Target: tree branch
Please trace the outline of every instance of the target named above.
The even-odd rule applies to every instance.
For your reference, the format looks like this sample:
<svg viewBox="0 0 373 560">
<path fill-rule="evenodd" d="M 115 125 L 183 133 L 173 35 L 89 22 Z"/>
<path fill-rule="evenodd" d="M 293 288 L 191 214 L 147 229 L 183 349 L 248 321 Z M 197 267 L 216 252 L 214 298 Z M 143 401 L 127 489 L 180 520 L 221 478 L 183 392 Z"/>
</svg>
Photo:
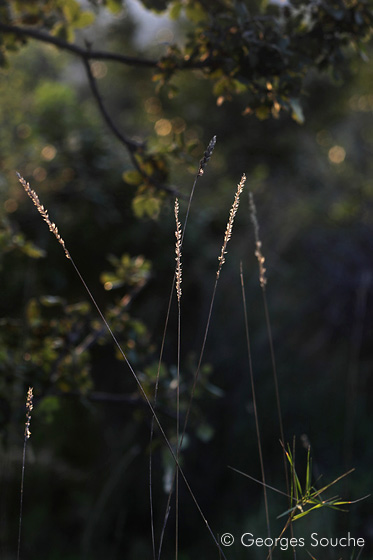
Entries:
<svg viewBox="0 0 373 560">
<path fill-rule="evenodd" d="M 120 132 L 120 131 L 117 127 L 107 111 L 97 87 L 96 81 L 91 70 L 89 59 L 84 57 L 82 58 L 86 71 L 92 94 L 106 123 L 113 133 L 128 150 L 131 160 L 134 166 L 139 172 L 145 180 L 146 180 L 158 190 L 162 190 L 183 199 L 186 197 L 173 187 L 168 187 L 149 177 L 140 166 L 135 156 L 137 151 L 145 149 L 145 143 L 135 142 Z"/>
<path fill-rule="evenodd" d="M 127 148 L 130 153 L 133 164 L 138 167 L 137 163 L 134 157 L 134 153 L 139 149 L 144 148 L 144 143 L 140 143 L 132 140 L 127 137 L 121 133 L 108 113 L 102 99 L 97 87 L 96 81 L 93 75 L 88 58 L 83 57 L 83 61 L 92 93 L 94 97 L 102 115 L 105 121 L 114 134 Z"/>
<path fill-rule="evenodd" d="M 0 22 L 0 31 L 5 33 L 14 34 L 20 37 L 30 37 L 49 44 L 52 44 L 63 50 L 66 50 L 81 57 L 85 60 L 90 60 L 88 59 L 114 61 L 131 66 L 136 66 L 149 67 L 153 68 L 157 66 L 158 62 L 157 60 L 139 58 L 103 51 L 97 51 L 83 48 L 59 38 L 39 30 L 23 27 L 14 26 L 6 24 Z"/>
<path fill-rule="evenodd" d="M 155 60 L 144 59 L 107 52 L 93 50 L 89 47 L 83 48 L 46 33 L 39 30 L 8 25 L 0 22 L 0 32 L 15 34 L 20 37 L 30 37 L 45 43 L 52 44 L 61 49 L 66 50 L 80 57 L 84 64 L 92 93 L 103 118 L 110 129 L 120 142 L 125 146 L 129 153 L 133 165 L 149 183 L 158 190 L 162 190 L 183 199 L 186 198 L 174 188 L 165 186 L 161 184 L 145 174 L 141 168 L 135 156 L 136 152 L 145 148 L 145 143 L 137 142 L 129 138 L 120 131 L 117 127 L 107 111 L 97 87 L 96 81 L 92 73 L 90 66 L 90 60 L 110 60 L 131 66 L 138 66 L 155 68 L 159 62 Z"/>
</svg>

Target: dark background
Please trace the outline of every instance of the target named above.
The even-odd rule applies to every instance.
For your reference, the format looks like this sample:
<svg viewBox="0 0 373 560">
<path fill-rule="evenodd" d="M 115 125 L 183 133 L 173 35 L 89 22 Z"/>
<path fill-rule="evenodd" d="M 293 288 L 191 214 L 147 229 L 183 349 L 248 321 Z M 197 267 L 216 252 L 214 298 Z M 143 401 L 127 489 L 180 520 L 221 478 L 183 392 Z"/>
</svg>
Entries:
<svg viewBox="0 0 373 560">
<path fill-rule="evenodd" d="M 181 304 L 181 403 L 184 416 L 205 331 L 223 236 L 236 186 L 244 172 L 248 178 L 217 290 L 201 373 L 182 455 L 183 469 L 215 534 L 252 532 L 257 536 L 266 536 L 262 486 L 229 469 L 228 465 L 260 479 L 239 270 L 243 264 L 256 393 L 267 483 L 286 492 L 269 344 L 247 193 L 254 192 L 268 280 L 266 293 L 274 344 L 286 442 L 295 447 L 297 474 L 304 485 L 307 459 L 304 434 L 311 444 L 313 482 L 320 488 L 353 467 L 357 470 L 324 494 L 355 500 L 370 493 L 372 481 L 372 305 L 373 256 L 372 167 L 373 123 L 372 64 L 351 51 L 338 77 L 310 70 L 305 80 L 302 101 L 305 123 L 300 125 L 288 114 L 262 120 L 253 115 L 243 116 L 245 98 L 238 95 L 218 106 L 210 85 L 198 71 L 180 72 L 173 79 L 179 93 L 170 99 L 168 90 L 157 91 L 150 71 L 102 62 L 97 68 L 97 82 L 106 106 L 117 126 L 136 139 L 147 138 L 150 152 L 161 153 L 168 165 L 168 183 L 185 197 L 189 196 L 199 161 L 213 135 L 218 136 L 215 151 L 196 187 L 183 248 L 183 294 Z M 21 556 L 24 560 L 132 559 L 151 557 L 148 468 L 151 416 L 125 363 L 121 360 L 68 260 L 18 183 L 14 171 L 21 171 L 48 209 L 83 276 L 106 315 L 149 396 L 153 399 L 157 366 L 174 270 L 174 196 L 152 189 L 148 209 L 144 211 L 143 191 L 130 181 L 133 166 L 127 152 L 107 128 L 92 97 L 81 61 L 51 46 L 32 41 L 9 57 L 9 67 L 0 73 L 1 321 L 0 364 L 0 441 L 1 456 L 0 557 L 5 560 L 16 557 L 26 389 L 33 385 L 35 397 L 26 461 Z M 96 48 L 132 52 L 155 58 L 164 50 L 165 31 L 148 39 L 139 30 L 141 22 L 128 10 L 115 17 L 102 8 L 94 25 L 85 32 Z M 369 558 L 373 537 L 371 497 L 348 507 L 349 513 L 320 508 L 294 523 L 295 536 L 308 538 L 312 532 L 335 537 L 350 533 L 368 541 L 361 558 Z M 175 380 L 177 359 L 177 305 L 174 297 L 166 339 L 159 398 L 159 417 L 171 441 L 175 444 Z M 220 557 L 185 487 L 180 483 L 180 559 Z M 156 540 L 160 535 L 166 503 L 165 485 L 174 465 L 157 429 L 153 443 L 153 481 Z M 272 536 L 280 533 L 287 517 L 276 518 L 289 507 L 285 497 L 268 490 Z M 265 558 L 262 548 L 246 550 L 237 544 L 225 551 L 228 558 Z M 164 537 L 163 558 L 174 556 L 174 507 Z M 311 551 L 317 559 L 339 558 L 341 554 L 331 549 Z M 173 23 L 174 40 L 182 41 L 188 22 Z M 160 119 L 171 125 L 169 134 L 159 135 Z M 120 266 L 109 255 L 130 255 Z M 182 199 L 180 218 L 183 224 L 187 203 Z M 357 558 L 349 548 L 342 560 Z M 308 558 L 304 549 L 298 549 L 298 558 Z M 291 558 L 290 550 L 275 557 Z M 83 30 L 75 36 L 82 45 Z M 114 289 L 103 289 L 109 280 Z"/>
</svg>

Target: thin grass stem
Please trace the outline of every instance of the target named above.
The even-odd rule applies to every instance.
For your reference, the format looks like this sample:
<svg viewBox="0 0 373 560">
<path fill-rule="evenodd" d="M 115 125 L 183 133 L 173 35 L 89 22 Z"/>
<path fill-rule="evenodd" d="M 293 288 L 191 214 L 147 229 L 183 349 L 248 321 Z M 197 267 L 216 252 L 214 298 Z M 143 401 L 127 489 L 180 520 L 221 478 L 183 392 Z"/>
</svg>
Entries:
<svg viewBox="0 0 373 560">
<path fill-rule="evenodd" d="M 48 225 L 50 230 L 55 236 L 57 240 L 62 246 L 66 256 L 70 261 L 86 291 L 111 337 L 114 343 L 131 373 L 159 429 L 167 447 L 176 465 L 178 466 L 180 474 L 195 505 L 203 521 L 215 544 L 219 548 L 221 548 L 210 526 L 184 473 L 180 466 L 171 444 L 159 419 L 138 377 L 117 339 L 80 272 L 71 255 L 67 249 L 63 240 L 59 234 L 56 225 L 50 221 L 48 213 L 40 203 L 39 199 L 28 183 L 18 174 L 19 179 L 26 192 L 33 201 L 41 215 Z M 223 551 L 222 556 L 225 558 Z"/>
<path fill-rule="evenodd" d="M 223 265 L 225 261 L 225 257 L 227 246 L 232 234 L 234 220 L 238 209 L 240 198 L 246 179 L 245 173 L 243 174 L 237 188 L 233 204 L 231 208 L 222 246 L 221 252 L 218 258 L 218 267 L 211 299 L 209 309 L 203 340 L 198 363 L 194 377 L 186 414 L 180 439 L 180 447 L 182 447 L 185 435 L 194 396 L 199 376 L 203 358 L 209 330 L 218 283 Z M 175 480 L 175 471 L 174 474 L 167 502 L 165 518 L 170 506 L 171 497 Z M 160 551 L 159 549 L 158 560 L 160 559 Z"/>
<path fill-rule="evenodd" d="M 26 420 L 25 427 L 23 448 L 22 465 L 21 485 L 20 494 L 20 503 L 19 524 L 18 537 L 17 556 L 17 560 L 21 559 L 20 558 L 21 536 L 22 525 L 23 507 L 24 485 L 25 464 L 26 458 L 26 449 L 28 440 L 31 435 L 30 427 L 31 419 L 31 413 L 33 409 L 33 388 L 29 387 L 27 395 L 26 406 Z"/>
<path fill-rule="evenodd" d="M 259 224 L 257 218 L 256 209 L 253 194 L 249 191 L 249 199 L 250 217 L 254 228 L 255 244 L 256 244 L 255 255 L 258 261 L 259 275 L 259 281 L 262 293 L 265 316 L 266 326 L 270 350 L 271 361 L 273 378 L 275 390 L 275 394 L 281 443 L 284 449 L 285 442 L 282 411 L 281 404 L 276 363 L 275 356 L 271 323 L 269 314 L 266 290 L 267 281 L 265 264 L 265 259 L 262 253 L 262 243 L 259 234 Z M 283 451 L 283 462 L 287 492 L 289 495 L 289 480 L 286 456 Z M 291 535 L 293 538 L 293 527 L 290 519 L 290 529 Z M 293 546 L 293 558 L 296 559 L 296 550 Z"/>
<path fill-rule="evenodd" d="M 277 369 L 273 342 L 273 338 L 268 306 L 266 291 L 267 278 L 266 277 L 266 269 L 264 266 L 265 259 L 261 250 L 262 244 L 259 235 L 259 226 L 256 213 L 256 208 L 252 194 L 250 191 L 249 196 L 250 217 L 254 228 L 255 242 L 256 246 L 255 255 L 257 257 L 259 270 L 259 281 L 262 293 L 265 316 L 266 326 L 270 350 L 271 362 L 274 384 L 278 418 L 280 435 L 280 439 L 283 445 L 285 445 L 284 432 L 281 405 L 278 381 Z M 287 493 L 289 493 L 289 483 L 287 466 L 285 453 L 283 455 L 284 467 L 286 482 Z"/>
<path fill-rule="evenodd" d="M 199 164 L 199 168 L 194 180 L 188 202 L 181 239 L 181 248 L 182 248 L 187 225 L 192 202 L 197 182 L 202 175 L 207 164 L 211 157 L 216 144 L 216 135 L 211 140 Z M 160 371 L 163 358 L 164 349 L 173 295 L 176 279 L 176 271 L 173 278 L 169 296 L 165 322 L 161 344 L 155 387 L 153 405 L 155 410 L 158 395 Z M 152 489 L 152 445 L 154 434 L 154 418 L 152 418 L 150 433 L 149 456 L 149 484 L 150 506 L 151 527 L 153 556 L 153 560 L 156 560 L 154 520 L 153 494 Z M 158 560 L 160 557 L 164 533 L 166 527 L 170 509 L 170 503 L 168 499 L 166 512 L 164 518 L 158 553 Z"/>
<path fill-rule="evenodd" d="M 179 445 L 180 427 L 180 367 L 181 345 L 181 297 L 182 293 L 181 286 L 182 279 L 181 256 L 182 229 L 179 220 L 179 204 L 176 198 L 174 211 L 175 215 L 176 227 L 175 235 L 176 239 L 175 252 L 176 268 L 175 272 L 176 284 L 176 290 L 178 306 L 177 339 L 177 377 L 176 400 L 176 412 L 177 416 L 176 433 L 176 455 L 178 463 L 180 459 L 180 449 Z M 175 560 L 178 560 L 179 536 L 179 470 L 176 465 L 175 507 Z"/>
<path fill-rule="evenodd" d="M 254 414 L 256 431 L 258 450 L 260 465 L 263 488 L 263 492 L 265 511 L 267 530 L 267 534 L 270 539 L 271 534 L 268 503 L 264 465 L 261 440 L 258 415 L 257 406 L 256 395 L 252 362 L 250 338 L 248 323 L 246 298 L 243 272 L 242 265 L 242 260 L 240 263 L 240 274 L 242 295 L 244 315 L 245 328 L 247 349 L 248 353 L 249 369 L 253 403 Z M 270 560 L 272 559 L 272 553 L 270 550 Z"/>
</svg>

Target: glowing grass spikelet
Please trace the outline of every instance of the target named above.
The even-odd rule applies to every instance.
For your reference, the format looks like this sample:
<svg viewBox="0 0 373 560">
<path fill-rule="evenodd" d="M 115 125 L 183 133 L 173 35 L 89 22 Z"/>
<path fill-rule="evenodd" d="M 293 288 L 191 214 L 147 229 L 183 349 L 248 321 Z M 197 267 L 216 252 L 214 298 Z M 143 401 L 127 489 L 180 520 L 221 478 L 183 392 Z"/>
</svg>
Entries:
<svg viewBox="0 0 373 560">
<path fill-rule="evenodd" d="M 182 234 L 181 224 L 179 221 L 179 203 L 176 197 L 174 210 L 176 223 L 176 229 L 175 233 L 176 241 L 175 249 L 176 259 L 175 257 L 176 263 L 176 290 L 179 303 L 181 298 L 182 293 L 181 286 L 182 279 L 181 256 Z"/>
<path fill-rule="evenodd" d="M 259 268 L 259 279 L 261 288 L 264 289 L 266 285 L 267 281 L 266 274 L 266 269 L 264 266 L 265 259 L 261 251 L 262 245 L 259 236 L 259 226 L 257 218 L 256 209 L 252 193 L 250 191 L 249 195 L 250 217 L 254 227 L 255 242 L 256 244 L 255 256 L 257 257 Z"/>
<path fill-rule="evenodd" d="M 226 558 L 217 539 L 210 526 L 195 496 L 169 440 L 156 412 L 139 378 L 128 359 L 109 324 L 102 312 L 78 268 L 66 247 L 64 242 L 58 232 L 57 226 L 51 222 L 47 211 L 41 204 L 37 195 L 21 175 L 17 173 L 20 182 L 40 213 L 54 235 L 63 248 L 66 256 L 70 261 L 88 295 L 96 309 L 102 321 L 110 335 L 114 343 L 128 367 L 159 429 L 167 447 L 173 459 L 191 497 L 213 541 L 217 547 L 221 556 L 226 560 Z M 20 538 L 20 531 L 19 533 L 19 543 L 17 560 L 19 560 Z M 22 503 L 23 489 L 21 492 L 21 513 L 22 511 Z M 20 526 L 22 516 L 20 514 Z M 25 443 L 28 438 L 25 437 Z M 25 453 L 25 445 L 24 447 L 24 455 Z"/>
<path fill-rule="evenodd" d="M 31 188 L 29 183 L 17 172 L 17 176 L 25 191 L 31 199 L 44 220 L 47 224 L 50 230 L 55 236 L 58 242 L 60 243 L 64 250 L 65 254 L 68 259 L 71 259 L 70 255 L 65 245 L 65 243 L 58 231 L 56 224 L 51 221 L 49 217 L 48 212 L 40 202 L 39 198 L 35 191 Z"/>
<path fill-rule="evenodd" d="M 218 257 L 219 265 L 217 273 L 217 277 L 219 278 L 222 266 L 225 262 L 225 257 L 227 245 L 232 233 L 234 220 L 239 206 L 240 198 L 246 179 L 245 173 L 243 174 L 239 184 L 238 185 L 233 204 L 231 208 L 229 218 L 225 232 L 223 244 L 221 250 L 220 256 Z"/>
<path fill-rule="evenodd" d="M 22 521 L 23 505 L 24 483 L 25 464 L 26 458 L 26 450 L 27 442 L 31 435 L 30 427 L 31 419 L 31 413 L 33 409 L 33 388 L 29 387 L 27 395 L 26 406 L 26 418 L 23 449 L 22 468 L 20 499 L 19 529 L 18 534 L 18 539 L 17 560 L 19 560 L 20 556 L 21 537 Z"/>
<path fill-rule="evenodd" d="M 31 386 L 28 390 L 26 404 L 26 418 L 25 431 L 25 435 L 26 439 L 29 439 L 31 435 L 30 429 L 31 417 L 31 413 L 33 409 L 33 389 Z"/>
</svg>

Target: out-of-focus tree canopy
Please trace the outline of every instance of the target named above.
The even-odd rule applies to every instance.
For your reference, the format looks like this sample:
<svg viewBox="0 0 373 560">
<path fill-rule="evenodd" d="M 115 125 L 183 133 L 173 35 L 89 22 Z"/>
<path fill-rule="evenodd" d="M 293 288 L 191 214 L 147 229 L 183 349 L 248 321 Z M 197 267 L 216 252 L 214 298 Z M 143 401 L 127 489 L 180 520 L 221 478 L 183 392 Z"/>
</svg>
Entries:
<svg viewBox="0 0 373 560">
<path fill-rule="evenodd" d="M 353 48 L 357 56 L 365 56 L 365 42 L 370 38 L 373 14 L 369 1 L 294 1 L 281 5 L 264 2 L 222 0 L 213 3 L 196 0 L 160 2 L 141 2 L 147 9 L 159 12 L 167 10 L 170 17 L 176 19 L 182 18 L 189 22 L 186 40 L 182 44 L 170 45 L 165 53 L 157 58 L 150 59 L 124 52 L 125 42 L 117 52 L 96 51 L 96 45 L 75 43 L 75 31 L 87 28 L 94 22 L 96 13 L 105 6 L 117 15 L 124 9 L 125 3 L 118 1 L 98 2 L 92 1 L 83 8 L 78 0 L 58 1 L 3 1 L 0 8 L 0 65 L 6 67 L 9 62 L 9 53 L 21 49 L 31 38 L 48 43 L 79 56 L 84 61 L 93 93 L 113 131 L 126 146 L 138 173 L 130 178 L 133 184 L 138 184 L 141 192 L 146 186 L 165 187 L 167 183 L 168 168 L 161 154 L 148 154 L 144 143 L 135 141 L 118 129 L 106 111 L 99 96 L 90 64 L 94 60 L 115 60 L 119 63 L 140 68 L 154 68 L 153 79 L 171 94 L 178 92 L 172 78 L 179 73 L 199 69 L 201 75 L 212 83 L 213 92 L 219 106 L 236 95 L 242 95 L 245 105 L 244 114 L 254 113 L 260 120 L 273 116 L 277 118 L 282 110 L 289 111 L 295 120 L 303 123 L 302 98 L 306 76 L 313 70 L 328 71 L 338 78 L 348 61 L 347 53 Z"/>
</svg>

